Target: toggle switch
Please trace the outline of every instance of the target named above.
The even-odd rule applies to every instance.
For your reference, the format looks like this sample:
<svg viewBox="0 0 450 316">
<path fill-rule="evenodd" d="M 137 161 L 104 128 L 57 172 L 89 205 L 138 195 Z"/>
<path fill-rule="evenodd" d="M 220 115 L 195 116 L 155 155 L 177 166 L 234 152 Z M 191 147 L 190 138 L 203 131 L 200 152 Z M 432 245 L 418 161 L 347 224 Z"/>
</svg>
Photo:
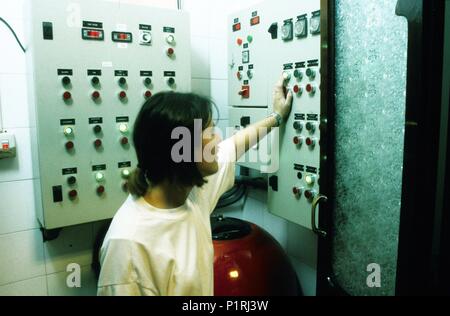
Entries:
<svg viewBox="0 0 450 316">
<path fill-rule="evenodd" d="M 63 100 L 67 101 L 71 99 L 72 97 L 71 93 L 67 91 L 63 93 Z"/>
<path fill-rule="evenodd" d="M 238 80 L 242 80 L 242 72 L 240 71 L 238 71 L 236 75 L 238 79 Z"/>
<path fill-rule="evenodd" d="M 253 74 L 252 70 L 249 69 L 247 72 L 247 76 L 250 80 L 251 79 L 253 78 Z"/>
</svg>

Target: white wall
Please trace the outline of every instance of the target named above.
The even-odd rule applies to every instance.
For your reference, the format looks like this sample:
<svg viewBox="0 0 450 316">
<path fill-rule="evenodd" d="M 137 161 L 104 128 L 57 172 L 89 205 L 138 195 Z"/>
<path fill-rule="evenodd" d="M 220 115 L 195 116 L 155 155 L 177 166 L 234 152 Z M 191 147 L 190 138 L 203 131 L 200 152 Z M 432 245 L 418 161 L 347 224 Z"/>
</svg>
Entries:
<svg viewBox="0 0 450 316">
<path fill-rule="evenodd" d="M 82 225 L 64 229 L 58 239 L 44 244 L 34 214 L 34 192 L 33 194 L 28 112 L 25 57 L 7 28 L 0 24 L 0 116 L 3 122 L 3 128 L 15 133 L 18 146 L 18 157 L 13 160 L 0 160 L 0 242 L 0 295 L 95 295 L 95 281 L 90 267 L 93 242 L 101 223 Z M 256 0 L 182 0 L 183 9 L 190 12 L 192 28 L 192 75 L 193 91 L 211 97 L 220 108 L 220 127 L 225 128 L 228 124 L 226 21 L 228 13 L 262 1 Z M 286 221 L 268 213 L 266 203 L 266 195 L 259 191 L 251 191 L 247 199 L 230 208 L 219 211 L 226 215 L 233 216 L 251 221 L 269 231 L 288 252 L 297 271 L 305 293 L 312 296 L 315 292 L 316 238 L 312 233 Z M 8 21 L 25 44 L 23 7 L 28 0 L 0 1 L 0 16 Z M 82 289 L 68 289 L 65 283 L 67 274 L 64 267 L 73 262 L 82 265 Z M 104 1 L 143 3 L 169 8 L 176 8 L 177 0 L 106 0 Z"/>
</svg>

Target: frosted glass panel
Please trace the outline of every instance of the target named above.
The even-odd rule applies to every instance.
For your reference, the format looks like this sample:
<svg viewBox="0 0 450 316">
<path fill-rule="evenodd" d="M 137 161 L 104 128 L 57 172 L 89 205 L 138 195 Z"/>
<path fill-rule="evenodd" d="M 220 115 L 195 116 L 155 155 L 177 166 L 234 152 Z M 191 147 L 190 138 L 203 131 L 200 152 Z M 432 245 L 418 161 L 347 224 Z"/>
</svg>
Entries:
<svg viewBox="0 0 450 316">
<path fill-rule="evenodd" d="M 397 0 L 338 0 L 336 4 L 336 150 L 335 234 L 333 256 L 333 267 L 337 283 L 351 295 L 394 295 L 396 272 L 400 211 L 404 137 L 407 48 L 407 20 L 394 14 Z M 381 269 L 381 287 L 376 287 L 378 279 L 370 277 L 370 288 L 366 282 L 370 273 L 366 269 L 370 263 L 377 263 Z"/>
</svg>

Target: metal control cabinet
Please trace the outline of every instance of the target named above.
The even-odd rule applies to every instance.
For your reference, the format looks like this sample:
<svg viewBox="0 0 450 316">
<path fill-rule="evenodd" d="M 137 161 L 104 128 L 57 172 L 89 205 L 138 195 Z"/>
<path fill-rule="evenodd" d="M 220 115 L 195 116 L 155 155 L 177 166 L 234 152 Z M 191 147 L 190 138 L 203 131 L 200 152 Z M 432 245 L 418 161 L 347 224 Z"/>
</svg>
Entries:
<svg viewBox="0 0 450 316">
<path fill-rule="evenodd" d="M 111 218 L 127 197 L 127 179 L 137 164 L 132 141 L 132 130 L 135 118 L 143 103 L 155 93 L 167 90 L 189 92 L 191 87 L 189 15 L 178 11 L 101 1 L 37 0 L 30 2 L 28 59 L 29 73 L 29 95 L 31 108 L 33 165 L 37 215 L 41 225 L 47 229 L 57 228 Z"/>
<path fill-rule="evenodd" d="M 251 17 L 244 20 L 230 19 L 231 34 L 229 41 L 231 55 L 236 50 L 237 40 L 251 35 L 261 41 L 263 56 L 254 61 L 264 65 L 260 75 L 265 85 L 250 81 L 250 94 L 267 97 L 268 113 L 272 112 L 273 97 L 272 90 L 282 73 L 287 86 L 294 94 L 292 111 L 287 122 L 279 131 L 279 135 L 272 137 L 272 141 L 279 141 L 278 145 L 271 144 L 270 160 L 277 170 L 269 174 L 269 185 L 268 204 L 270 212 L 307 228 L 312 229 L 311 208 L 313 200 L 320 192 L 320 137 L 321 110 L 320 69 L 321 42 L 320 29 L 320 0 L 294 2 L 287 0 L 263 2 L 260 6 L 248 9 L 245 13 L 239 12 L 234 16 L 260 16 L 261 25 L 259 29 L 248 27 L 251 23 Z M 255 120 L 260 118 L 257 106 L 261 104 L 256 98 L 253 109 L 249 104 L 245 104 L 245 115 Z M 230 99 L 236 98 L 236 83 L 237 77 L 230 74 Z M 235 31 L 235 24 L 240 21 L 248 26 L 241 31 Z M 240 124 L 239 114 L 231 124 L 236 127 Z M 263 164 L 252 165 L 261 170 Z M 231 107 L 231 119 L 236 109 Z M 252 55 L 258 56 L 258 52 Z M 252 60 L 250 54 L 250 65 Z"/>
</svg>

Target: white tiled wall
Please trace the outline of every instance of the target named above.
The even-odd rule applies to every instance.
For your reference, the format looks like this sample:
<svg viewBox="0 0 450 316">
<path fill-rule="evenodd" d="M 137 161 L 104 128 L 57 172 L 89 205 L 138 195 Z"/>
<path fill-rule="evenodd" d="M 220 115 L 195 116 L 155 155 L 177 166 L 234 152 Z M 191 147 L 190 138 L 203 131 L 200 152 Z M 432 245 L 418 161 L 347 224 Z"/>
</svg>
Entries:
<svg viewBox="0 0 450 316">
<path fill-rule="evenodd" d="M 63 230 L 59 238 L 53 241 L 44 243 L 34 215 L 34 198 L 33 194 L 28 109 L 26 98 L 26 65 L 24 55 L 7 29 L 0 23 L 0 117 L 4 128 L 15 133 L 18 147 L 17 159 L 0 161 L 0 242 L 0 295 L 95 295 L 95 281 L 90 267 L 93 243 L 100 223 L 82 225 Z M 220 120 L 217 125 L 224 130 L 228 125 L 226 23 L 227 15 L 235 10 L 250 6 L 263 0 L 182 0 L 182 8 L 191 13 L 192 41 L 192 85 L 193 91 L 212 98 L 220 109 Z M 265 194 L 257 191 L 252 191 L 246 199 L 220 212 L 227 215 L 250 220 L 270 232 L 288 252 L 299 275 L 305 294 L 314 295 L 315 289 L 316 238 L 311 233 L 268 213 Z M 15 29 L 25 45 L 23 7 L 28 0 L 0 1 L 0 16 L 6 19 Z M 66 286 L 66 278 L 69 273 L 65 271 L 66 265 L 73 262 L 80 264 L 82 273 L 82 287 L 78 289 L 71 289 Z M 144 3 L 169 8 L 176 8 L 177 0 L 103 0 L 103 1 Z"/>
</svg>

